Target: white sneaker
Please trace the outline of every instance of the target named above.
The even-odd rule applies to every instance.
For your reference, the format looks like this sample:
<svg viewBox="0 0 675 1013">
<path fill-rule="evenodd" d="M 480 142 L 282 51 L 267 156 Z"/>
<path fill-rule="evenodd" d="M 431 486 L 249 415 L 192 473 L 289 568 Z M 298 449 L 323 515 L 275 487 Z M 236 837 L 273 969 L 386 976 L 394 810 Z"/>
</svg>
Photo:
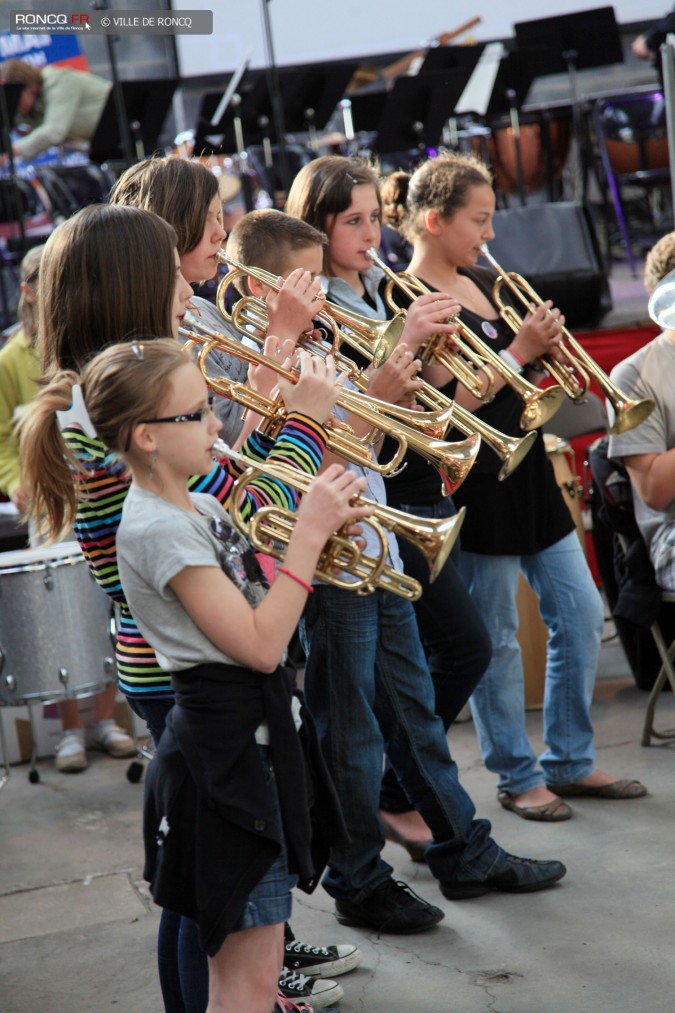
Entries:
<svg viewBox="0 0 675 1013">
<path fill-rule="evenodd" d="M 89 731 L 88 742 L 89 747 L 107 752 L 111 756 L 117 758 L 126 758 L 136 756 L 137 750 L 132 738 L 112 720 L 106 720 L 95 723 Z"/>
<path fill-rule="evenodd" d="M 340 984 L 333 980 L 317 978 L 313 979 L 284 967 L 280 975 L 278 987 L 281 995 L 290 1000 L 309 1004 L 316 1009 L 332 1006 L 343 998 L 344 992 Z"/>
<path fill-rule="evenodd" d="M 69 773 L 80 772 L 86 769 L 88 765 L 84 743 L 84 733 L 74 730 L 66 730 L 58 744 L 55 751 L 55 766 L 60 772 Z"/>
</svg>

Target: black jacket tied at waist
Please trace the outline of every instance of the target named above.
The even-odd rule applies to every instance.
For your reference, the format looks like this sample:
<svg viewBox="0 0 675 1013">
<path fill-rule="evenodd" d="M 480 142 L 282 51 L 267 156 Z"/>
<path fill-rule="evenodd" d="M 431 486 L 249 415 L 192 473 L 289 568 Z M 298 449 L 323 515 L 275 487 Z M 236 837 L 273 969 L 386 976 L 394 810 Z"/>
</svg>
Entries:
<svg viewBox="0 0 675 1013">
<path fill-rule="evenodd" d="M 250 893 L 277 857 L 281 848 L 272 800 L 266 781 L 264 765 L 254 736 L 256 728 L 265 720 L 269 729 L 270 751 L 281 806 L 290 870 L 298 875 L 301 889 L 313 891 L 327 859 L 329 845 L 344 843 L 347 837 L 335 791 L 320 753 L 311 716 L 303 706 L 301 730 L 298 734 L 290 707 L 295 673 L 281 667 L 270 676 L 236 666 L 204 665 L 172 675 L 176 699 L 146 781 L 144 828 L 146 859 L 144 874 L 156 903 L 198 921 L 202 947 L 213 956 L 238 919 Z"/>
</svg>

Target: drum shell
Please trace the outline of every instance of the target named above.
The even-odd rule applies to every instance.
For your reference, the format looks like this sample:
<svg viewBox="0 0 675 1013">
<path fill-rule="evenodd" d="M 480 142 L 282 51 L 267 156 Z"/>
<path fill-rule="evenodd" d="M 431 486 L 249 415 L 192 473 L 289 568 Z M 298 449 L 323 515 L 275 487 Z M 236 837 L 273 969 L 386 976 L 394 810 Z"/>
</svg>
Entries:
<svg viewBox="0 0 675 1013">
<path fill-rule="evenodd" d="M 520 153 L 525 193 L 535 193 L 547 186 L 559 183 L 569 155 L 572 134 L 570 114 L 546 120 L 536 114 L 522 114 L 520 118 Z M 488 153 L 495 182 L 495 187 L 500 193 L 513 194 L 518 193 L 518 172 L 513 129 L 508 119 L 502 119 L 491 123 L 492 134 L 488 141 Z M 476 151 L 476 141 L 471 145 Z"/>
<path fill-rule="evenodd" d="M 73 547 L 56 546 L 49 549 L 0 554 L 0 707 L 84 697 L 97 692 L 116 681 L 110 599 L 96 584 L 77 545 Z"/>
</svg>

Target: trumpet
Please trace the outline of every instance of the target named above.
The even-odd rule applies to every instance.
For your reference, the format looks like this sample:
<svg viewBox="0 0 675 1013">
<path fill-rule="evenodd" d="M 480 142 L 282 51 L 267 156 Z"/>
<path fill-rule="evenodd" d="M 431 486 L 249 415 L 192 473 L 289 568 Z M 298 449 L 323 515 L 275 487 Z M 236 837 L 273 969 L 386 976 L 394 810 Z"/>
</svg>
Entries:
<svg viewBox="0 0 675 1013">
<path fill-rule="evenodd" d="M 465 507 L 451 518 L 435 519 L 414 516 L 357 495 L 353 505 L 373 507 L 372 516 L 359 522 L 373 527 L 378 539 L 379 551 L 376 557 L 364 554 L 343 528 L 330 538 L 321 554 L 315 575 L 320 581 L 363 595 L 372 593 L 379 587 L 412 601 L 418 600 L 422 590 L 418 581 L 399 572 L 386 563 L 388 548 L 385 529 L 408 540 L 422 552 L 429 566 L 430 582 L 435 580 L 452 550 L 464 520 Z M 305 494 L 312 480 L 310 476 L 293 467 L 279 464 L 254 462 L 232 450 L 223 441 L 217 440 L 214 446 L 215 456 L 233 458 L 246 468 L 236 480 L 232 490 L 229 511 L 235 525 L 248 539 L 256 550 L 266 553 L 279 560 L 283 558 L 296 521 L 293 512 L 281 507 L 267 506 L 260 508 L 247 521 L 242 517 L 240 505 L 244 488 L 260 474 L 276 479 Z M 347 580 L 335 573 L 336 569 L 350 574 L 355 580 Z"/>
<path fill-rule="evenodd" d="M 439 334 L 430 337 L 419 351 L 420 357 L 427 362 L 434 360 L 442 364 L 477 400 L 486 401 L 491 400 L 494 383 L 494 376 L 484 360 L 458 338 L 454 338 L 455 343 L 463 358 L 447 349 L 445 335 Z M 366 251 L 369 259 L 383 270 L 389 279 L 386 290 L 386 300 L 390 308 L 402 312 L 395 303 L 392 294 L 393 286 L 397 285 L 410 299 L 430 291 L 420 281 L 407 274 L 400 275 L 393 271 L 379 256 L 374 247 Z M 456 317 L 447 322 L 457 323 Z"/>
<path fill-rule="evenodd" d="M 536 438 L 536 433 L 530 432 L 521 437 L 511 437 L 490 426 L 481 419 L 448 398 L 426 381 L 422 380 L 422 387 L 416 392 L 416 399 L 427 408 L 432 415 L 452 411 L 452 426 L 468 437 L 478 435 L 503 462 L 498 477 L 502 481 L 517 468 L 531 448 Z M 367 377 L 361 373 L 356 382 L 360 390 L 367 391 Z M 393 414 L 404 409 L 398 409 L 394 406 L 389 406 L 389 412 Z M 444 486 L 445 494 L 453 491 Z M 370 358 L 368 353 L 364 351 L 365 357 Z"/>
<path fill-rule="evenodd" d="M 384 363 L 398 343 L 405 321 L 404 315 L 400 313 L 390 321 L 375 321 L 325 301 L 316 313 L 316 319 L 332 336 L 332 352 L 337 355 L 343 340 L 373 361 L 376 367 Z M 262 298 L 250 296 L 242 297 L 228 314 L 225 298 L 228 287 L 241 277 L 252 277 L 277 292 L 283 287 L 274 275 L 262 269 L 244 265 L 228 255 L 225 251 L 219 251 L 217 256 L 220 261 L 227 264 L 230 269 L 219 284 L 216 299 L 217 307 L 222 316 L 243 334 L 262 340 L 268 328 L 267 306 Z M 312 351 L 325 355 L 325 347 L 304 334 L 298 343 Z M 354 363 L 340 356 L 341 368 L 354 371 Z M 337 324 L 343 324 L 342 331 Z"/>
<path fill-rule="evenodd" d="M 493 371 L 511 387 L 522 401 L 524 406 L 520 421 L 521 428 L 526 431 L 539 428 L 558 410 L 564 397 L 564 390 L 558 385 L 543 390 L 532 384 L 516 372 L 473 331 L 456 316 L 447 321 L 456 325 L 462 340 L 456 342 L 462 357 L 447 349 L 443 335 L 429 338 L 421 351 L 424 358 L 428 361 L 433 358 L 444 366 L 479 400 L 488 400 L 494 385 Z M 397 275 L 371 248 L 368 253 L 369 258 L 384 270 L 389 280 L 387 288 L 387 300 L 390 306 L 395 307 L 392 295 L 393 284 L 397 286 L 411 299 L 431 291 L 421 280 L 406 272 Z M 491 378 L 487 390 L 483 392 L 472 369 L 463 363 L 462 358 L 468 358 L 470 362 L 479 363 L 479 370 Z M 464 375 L 467 371 L 470 375 L 470 383 L 466 382 Z M 478 385 L 479 393 L 475 392 Z"/>
<path fill-rule="evenodd" d="M 629 431 L 645 420 L 655 408 L 655 402 L 649 398 L 637 401 L 629 398 L 620 390 L 573 336 L 566 327 L 561 327 L 560 352 L 564 361 L 560 362 L 549 355 L 542 356 L 540 360 L 550 374 L 563 389 L 564 393 L 574 401 L 581 401 L 587 392 L 592 377 L 612 407 L 616 416 L 609 432 L 616 435 Z M 480 251 L 497 273 L 493 289 L 493 297 L 502 318 L 516 334 L 523 324 L 523 318 L 502 298 L 502 289 L 505 285 L 520 302 L 526 312 L 530 311 L 531 305 L 542 306 L 544 301 L 521 275 L 515 272 L 505 272 L 489 251 L 484 243 Z"/>
<path fill-rule="evenodd" d="M 498 480 L 502 481 L 511 475 L 517 468 L 531 449 L 536 439 L 536 431 L 531 431 L 522 436 L 510 436 L 501 432 L 455 402 L 451 401 L 431 384 L 423 380 L 423 388 L 416 393 L 417 399 L 429 409 L 441 411 L 444 405 L 452 404 L 452 426 L 464 434 L 476 433 L 503 463 L 498 475 Z"/>
<path fill-rule="evenodd" d="M 359 392 L 341 391 L 336 402 L 339 406 L 368 422 L 373 427 L 367 437 L 357 438 L 345 424 L 337 422 L 327 428 L 327 445 L 330 450 L 363 468 L 369 468 L 387 476 L 397 471 L 408 449 L 413 449 L 436 467 L 449 485 L 458 488 L 472 466 L 480 446 L 480 437 L 474 433 L 461 442 L 449 443 L 439 438 L 447 429 L 452 413 L 452 401 L 441 410 L 421 418 L 421 413 L 389 404 Z M 297 374 L 271 359 L 224 334 L 210 332 L 206 333 L 180 328 L 189 348 L 201 345 L 197 356 L 199 367 L 207 383 L 215 392 L 241 403 L 268 420 L 268 430 L 277 431 L 284 420 L 286 412 L 281 401 L 270 399 L 226 377 L 211 377 L 208 373 L 206 359 L 212 349 L 222 350 L 251 364 L 262 364 L 293 383 L 297 383 Z M 391 461 L 381 464 L 374 459 L 370 447 L 380 432 L 392 437 L 398 446 Z"/>
</svg>

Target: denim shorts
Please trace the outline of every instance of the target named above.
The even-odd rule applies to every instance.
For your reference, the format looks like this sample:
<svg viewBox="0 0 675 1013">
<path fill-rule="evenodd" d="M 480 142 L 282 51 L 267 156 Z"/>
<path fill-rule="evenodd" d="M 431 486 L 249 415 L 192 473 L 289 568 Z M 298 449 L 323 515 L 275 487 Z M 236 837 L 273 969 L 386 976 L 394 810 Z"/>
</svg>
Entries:
<svg viewBox="0 0 675 1013">
<path fill-rule="evenodd" d="M 281 813 L 274 772 L 269 757 L 269 746 L 258 746 L 264 763 L 268 785 L 273 793 L 276 819 L 279 826 L 282 849 L 277 858 L 254 888 L 246 901 L 241 915 L 233 927 L 232 931 L 240 931 L 257 927 L 274 925 L 288 921 L 291 915 L 292 901 L 291 890 L 297 883 L 297 876 L 288 872 L 287 855 L 281 823 Z"/>
</svg>

